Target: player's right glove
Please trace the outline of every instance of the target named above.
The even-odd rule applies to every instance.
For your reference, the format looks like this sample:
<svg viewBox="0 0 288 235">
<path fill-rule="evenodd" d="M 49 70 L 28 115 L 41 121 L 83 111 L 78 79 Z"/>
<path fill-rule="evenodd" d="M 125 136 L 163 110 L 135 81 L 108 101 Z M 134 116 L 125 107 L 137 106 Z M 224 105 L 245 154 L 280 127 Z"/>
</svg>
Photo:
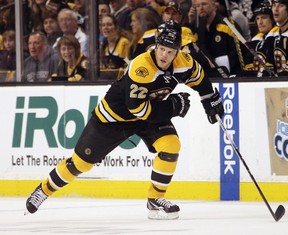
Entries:
<svg viewBox="0 0 288 235">
<path fill-rule="evenodd" d="M 202 100 L 201 100 L 209 121 L 212 125 L 213 124 L 217 122 L 216 115 L 217 113 L 221 119 L 224 114 L 224 110 L 221 96 L 217 89 L 215 87 L 215 92 L 209 97 Z"/>
<path fill-rule="evenodd" d="M 173 117 L 177 116 L 184 117 L 187 113 L 190 107 L 190 102 L 189 98 L 190 94 L 189 93 L 181 92 L 177 94 L 171 94 L 167 99 L 172 101 L 173 109 Z"/>
</svg>

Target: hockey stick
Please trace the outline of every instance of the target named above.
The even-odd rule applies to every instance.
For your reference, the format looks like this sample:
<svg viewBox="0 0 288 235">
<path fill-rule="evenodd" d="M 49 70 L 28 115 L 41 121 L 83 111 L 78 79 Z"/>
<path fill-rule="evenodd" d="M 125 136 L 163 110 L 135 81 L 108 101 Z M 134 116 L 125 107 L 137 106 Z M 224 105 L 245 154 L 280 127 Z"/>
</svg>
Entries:
<svg viewBox="0 0 288 235">
<path fill-rule="evenodd" d="M 259 186 L 247 165 L 232 138 L 229 134 L 222 121 L 218 114 L 216 114 L 216 118 L 225 134 L 229 140 L 233 149 L 237 154 L 239 158 L 242 162 L 249 174 L 258 191 L 266 205 L 270 212 L 276 222 L 280 220 L 283 216 L 285 213 L 285 209 L 283 205 L 279 205 L 275 212 L 275 214 L 273 211 L 267 200 Z"/>
<path fill-rule="evenodd" d="M 253 48 L 240 33 L 231 23 L 226 17 L 223 20 L 233 32 L 240 41 L 248 50 L 259 62 L 263 67 L 269 74 L 271 76 L 278 77 L 278 75 L 276 73 L 266 66 L 265 62 L 262 59 L 255 51 Z"/>
<path fill-rule="evenodd" d="M 209 64 L 212 69 L 215 69 L 216 68 L 219 73 L 221 76 L 221 77 L 225 78 L 229 78 L 229 75 L 220 67 L 218 67 L 218 66 L 215 62 L 211 61 L 211 59 L 200 49 L 196 43 L 192 42 L 193 44 L 193 46 L 196 51 L 197 52 L 201 53 L 201 55 L 205 57 Z"/>
<path fill-rule="evenodd" d="M 236 35 L 233 35 L 234 40 L 237 53 L 242 70 L 245 70 L 245 65 L 242 53 L 240 46 L 239 39 Z M 227 0 L 225 0 L 225 3 L 228 15 L 232 23 L 231 23 L 234 27 L 235 25 L 235 24 L 232 14 L 229 1 Z"/>
</svg>

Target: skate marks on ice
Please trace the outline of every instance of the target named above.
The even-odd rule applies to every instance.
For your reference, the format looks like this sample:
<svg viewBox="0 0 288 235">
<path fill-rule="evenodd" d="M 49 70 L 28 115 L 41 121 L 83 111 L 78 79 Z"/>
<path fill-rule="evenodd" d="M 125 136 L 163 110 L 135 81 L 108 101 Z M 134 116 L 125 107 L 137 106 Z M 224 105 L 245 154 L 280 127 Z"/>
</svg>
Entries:
<svg viewBox="0 0 288 235">
<path fill-rule="evenodd" d="M 0 234 L 15 234 L 19 235 L 34 234 L 48 235 L 73 234 L 161 234 L 178 234 L 213 235 L 218 234 L 225 235 L 231 234 L 236 235 L 240 234 L 283 235 L 283 231 L 287 231 L 288 227 L 288 217 L 286 214 L 279 222 L 275 222 L 268 210 L 262 202 L 230 202 L 208 201 L 172 201 L 180 206 L 179 219 L 170 221 L 156 221 L 147 219 L 148 210 L 146 208 L 146 200 L 129 200 L 73 198 L 55 198 L 49 198 L 40 208 L 35 214 L 29 214 L 24 217 L 25 204 L 26 198 L 10 198 L 2 197 L 0 200 Z M 271 207 L 275 210 L 279 203 L 271 203 Z M 284 207 L 288 208 L 288 203 L 283 203 Z"/>
</svg>

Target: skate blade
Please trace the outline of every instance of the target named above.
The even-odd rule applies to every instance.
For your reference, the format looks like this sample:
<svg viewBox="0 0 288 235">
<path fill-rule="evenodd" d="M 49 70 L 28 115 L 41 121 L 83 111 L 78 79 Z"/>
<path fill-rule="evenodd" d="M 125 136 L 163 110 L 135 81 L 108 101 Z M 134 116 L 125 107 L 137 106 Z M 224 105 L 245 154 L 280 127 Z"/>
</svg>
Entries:
<svg viewBox="0 0 288 235">
<path fill-rule="evenodd" d="M 175 212 L 167 213 L 163 211 L 159 210 L 150 210 L 148 214 L 148 219 L 155 220 L 174 220 L 179 218 L 179 216 L 178 212 Z"/>
</svg>

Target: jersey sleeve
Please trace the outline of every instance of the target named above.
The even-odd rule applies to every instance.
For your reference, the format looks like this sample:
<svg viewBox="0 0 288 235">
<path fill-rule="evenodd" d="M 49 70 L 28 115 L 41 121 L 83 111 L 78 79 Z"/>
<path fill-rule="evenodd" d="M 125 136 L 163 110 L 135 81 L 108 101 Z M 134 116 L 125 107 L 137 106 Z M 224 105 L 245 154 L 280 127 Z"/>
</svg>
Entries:
<svg viewBox="0 0 288 235">
<path fill-rule="evenodd" d="M 188 53 L 180 51 L 179 53 L 181 53 L 178 57 L 176 63 L 175 61 L 175 66 L 181 68 L 185 68 L 186 72 L 184 73 L 183 74 L 184 78 L 182 79 L 187 86 L 198 92 L 200 96 L 203 96 L 214 92 L 213 91 L 212 85 L 209 79 L 201 65 L 194 59 Z"/>
</svg>

